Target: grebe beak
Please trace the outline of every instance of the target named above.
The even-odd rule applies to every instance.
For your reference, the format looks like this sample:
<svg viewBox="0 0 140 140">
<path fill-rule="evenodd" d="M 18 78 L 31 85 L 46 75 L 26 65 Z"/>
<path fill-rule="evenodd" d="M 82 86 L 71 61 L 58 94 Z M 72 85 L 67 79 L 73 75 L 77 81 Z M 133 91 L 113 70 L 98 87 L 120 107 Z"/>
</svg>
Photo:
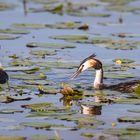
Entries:
<svg viewBox="0 0 140 140">
<path fill-rule="evenodd" d="M 81 65 L 76 71 L 73 75 L 70 76 L 71 80 L 72 79 L 76 77 L 82 72 L 84 65 Z"/>
</svg>

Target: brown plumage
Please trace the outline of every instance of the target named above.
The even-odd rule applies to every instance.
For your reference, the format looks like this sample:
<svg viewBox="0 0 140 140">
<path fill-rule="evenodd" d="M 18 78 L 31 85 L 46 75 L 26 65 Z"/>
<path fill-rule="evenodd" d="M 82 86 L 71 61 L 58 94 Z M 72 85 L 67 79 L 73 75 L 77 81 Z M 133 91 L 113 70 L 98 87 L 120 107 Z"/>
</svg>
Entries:
<svg viewBox="0 0 140 140">
<path fill-rule="evenodd" d="M 124 82 L 126 83 L 121 83 L 113 85 L 104 85 L 104 88 L 107 89 L 115 90 L 123 93 L 130 93 L 134 92 L 135 88 L 140 84 L 140 80 L 131 80 L 133 81 Z"/>
</svg>

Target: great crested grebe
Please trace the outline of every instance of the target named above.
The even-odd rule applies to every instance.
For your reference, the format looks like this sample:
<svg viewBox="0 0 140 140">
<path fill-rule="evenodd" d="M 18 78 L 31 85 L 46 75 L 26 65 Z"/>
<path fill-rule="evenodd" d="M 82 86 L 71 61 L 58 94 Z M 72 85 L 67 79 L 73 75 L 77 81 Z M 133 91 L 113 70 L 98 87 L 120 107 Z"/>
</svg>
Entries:
<svg viewBox="0 0 140 140">
<path fill-rule="evenodd" d="M 0 84 L 6 84 L 7 82 L 8 88 L 10 91 L 10 87 L 8 82 L 9 78 L 8 74 L 4 71 L 1 63 L 0 64 Z"/>
<path fill-rule="evenodd" d="M 103 84 L 103 71 L 102 62 L 94 57 L 96 57 L 95 53 L 94 55 L 93 53 L 92 55 L 83 60 L 76 71 L 71 77 L 72 79 L 76 77 L 83 71 L 89 68 L 94 68 L 96 71 L 94 83 L 93 87 L 96 89 L 100 90 L 103 89 L 109 89 L 118 91 L 128 93 L 133 92 L 136 87 L 140 84 L 140 80 L 136 80 L 130 81 L 123 83 L 121 83 L 113 85 L 107 85 Z"/>
</svg>

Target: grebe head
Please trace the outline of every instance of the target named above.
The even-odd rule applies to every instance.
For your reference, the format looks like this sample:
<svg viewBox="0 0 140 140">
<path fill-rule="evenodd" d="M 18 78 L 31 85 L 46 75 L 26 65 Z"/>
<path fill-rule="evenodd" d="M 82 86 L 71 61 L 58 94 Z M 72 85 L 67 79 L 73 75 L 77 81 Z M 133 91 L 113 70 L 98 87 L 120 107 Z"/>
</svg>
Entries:
<svg viewBox="0 0 140 140">
<path fill-rule="evenodd" d="M 103 84 L 103 72 L 102 65 L 101 61 L 100 61 L 94 57 L 97 55 L 93 54 L 92 55 L 83 60 L 76 71 L 71 77 L 72 79 L 76 77 L 83 71 L 89 68 L 93 68 L 97 71 L 96 72 L 94 83 L 94 88 L 99 89 L 101 89 Z"/>
<path fill-rule="evenodd" d="M 93 69 L 98 70 L 102 69 L 102 65 L 101 61 L 100 61 L 94 57 L 96 57 L 95 53 L 94 55 L 93 53 L 92 55 L 84 59 L 80 64 L 78 68 L 75 73 L 71 76 L 72 79 L 76 77 L 83 71 L 89 68 L 95 68 Z"/>
</svg>

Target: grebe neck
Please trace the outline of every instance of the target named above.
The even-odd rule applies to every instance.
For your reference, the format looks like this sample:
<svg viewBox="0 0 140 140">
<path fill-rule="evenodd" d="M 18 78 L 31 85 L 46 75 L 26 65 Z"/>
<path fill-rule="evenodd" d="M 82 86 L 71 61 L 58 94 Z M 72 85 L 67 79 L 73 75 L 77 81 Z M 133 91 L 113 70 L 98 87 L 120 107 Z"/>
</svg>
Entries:
<svg viewBox="0 0 140 140">
<path fill-rule="evenodd" d="M 97 70 L 96 71 L 94 83 L 94 88 L 97 89 L 102 89 L 103 85 L 103 69 L 102 68 Z"/>
</svg>

